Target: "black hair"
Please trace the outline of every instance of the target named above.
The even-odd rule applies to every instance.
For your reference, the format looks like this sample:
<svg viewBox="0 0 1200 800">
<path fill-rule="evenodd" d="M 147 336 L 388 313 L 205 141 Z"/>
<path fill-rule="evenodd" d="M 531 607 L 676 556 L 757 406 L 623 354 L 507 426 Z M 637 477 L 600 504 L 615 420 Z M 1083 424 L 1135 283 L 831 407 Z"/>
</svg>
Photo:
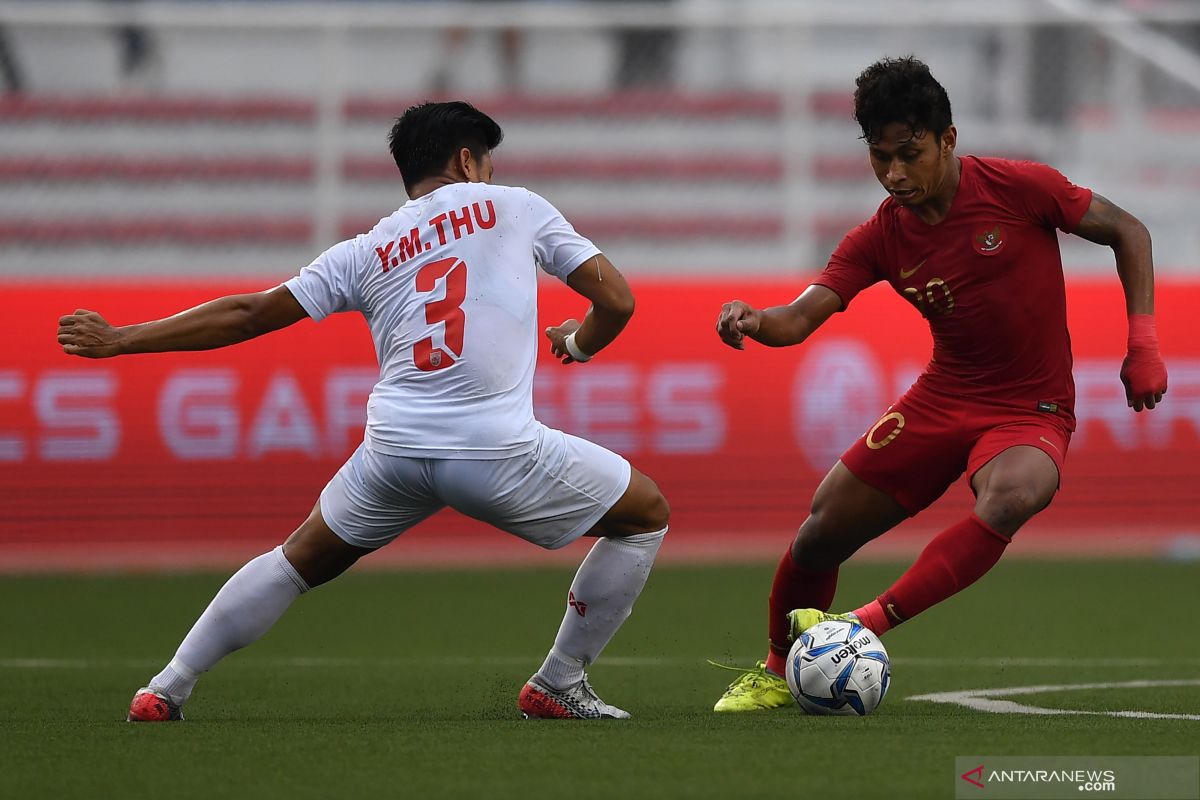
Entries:
<svg viewBox="0 0 1200 800">
<path fill-rule="evenodd" d="M 389 149 L 400 171 L 406 189 L 410 189 L 423 179 L 441 174 L 452 157 L 466 146 L 478 161 L 485 153 L 495 149 L 503 138 L 502 128 L 492 119 L 465 101 L 448 102 L 427 102 L 410 107 L 393 124 L 388 137 Z"/>
<path fill-rule="evenodd" d="M 952 125 L 951 106 L 946 90 L 931 74 L 927 64 L 911 56 L 895 59 L 885 58 L 866 68 L 857 78 L 854 99 L 854 115 L 862 130 L 862 139 L 872 144 L 881 139 L 883 127 L 898 122 L 907 126 L 913 136 L 926 132 L 939 136 Z"/>
</svg>

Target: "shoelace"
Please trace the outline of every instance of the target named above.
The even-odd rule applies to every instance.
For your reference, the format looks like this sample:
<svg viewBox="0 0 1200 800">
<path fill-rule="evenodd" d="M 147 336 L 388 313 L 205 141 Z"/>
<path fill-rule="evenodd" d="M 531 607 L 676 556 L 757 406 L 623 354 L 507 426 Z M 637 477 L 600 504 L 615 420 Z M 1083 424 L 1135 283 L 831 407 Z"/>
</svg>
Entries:
<svg viewBox="0 0 1200 800">
<path fill-rule="evenodd" d="M 749 668 L 733 665 L 727 665 L 708 659 L 707 663 L 712 666 L 725 670 L 741 673 L 742 674 L 729 685 L 731 689 L 743 681 L 748 681 L 752 688 L 757 688 L 759 684 L 759 678 L 766 678 L 766 667 L 765 662 L 757 662 L 754 667 Z"/>
<path fill-rule="evenodd" d="M 599 703 L 603 703 L 591 685 L 587 675 L 585 674 L 582 679 L 580 684 L 576 684 L 580 693 L 587 699 Z"/>
<path fill-rule="evenodd" d="M 744 673 L 765 671 L 765 662 L 757 662 L 754 667 L 747 668 L 742 666 L 722 664 L 707 658 L 707 663 L 712 666 L 725 670 Z"/>
<path fill-rule="evenodd" d="M 608 704 L 601 700 L 585 674 L 580 682 L 563 691 L 572 701 L 583 707 L 599 711 L 603 711 L 608 708 Z"/>
</svg>

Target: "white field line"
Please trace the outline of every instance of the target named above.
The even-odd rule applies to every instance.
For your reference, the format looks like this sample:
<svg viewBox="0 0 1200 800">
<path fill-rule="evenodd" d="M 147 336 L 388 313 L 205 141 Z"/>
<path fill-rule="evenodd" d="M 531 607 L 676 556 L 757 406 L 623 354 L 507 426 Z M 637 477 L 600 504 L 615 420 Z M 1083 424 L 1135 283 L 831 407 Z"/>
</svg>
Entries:
<svg viewBox="0 0 1200 800">
<path fill-rule="evenodd" d="M 1147 667 L 1200 665 L 1200 658 L 1132 658 L 1124 657 L 1102 658 L 1040 657 L 990 657 L 957 659 L 942 658 L 900 657 L 891 659 L 892 663 L 907 667 L 939 667 L 952 666 L 977 667 L 1021 667 L 1025 668 L 1048 667 Z"/>
<path fill-rule="evenodd" d="M 234 666 L 273 668 L 311 668 L 441 666 L 527 666 L 540 664 L 541 657 L 480 655 L 476 656 L 401 657 L 395 658 L 309 657 L 266 658 L 240 657 L 233 662 Z M 1125 667 L 1165 667 L 1200 666 L 1200 658 L 1155 659 L 1151 658 L 1098 658 L 1092 659 L 1041 657 L 1035 658 L 1008 657 L 984 658 L 939 658 L 901 657 L 892 659 L 893 665 L 903 668 L 943 668 L 947 667 L 988 668 Z M 74 669 L 83 670 L 103 668 L 159 668 L 168 659 L 95 659 L 26 657 L 22 658 L 0 658 L 0 669 Z M 675 667 L 700 665 L 706 663 L 704 658 L 672 657 L 605 656 L 597 664 L 618 667 Z M 752 664 L 756 658 L 748 656 L 733 660 L 738 664 Z"/>
<path fill-rule="evenodd" d="M 905 699 L 957 705 L 988 713 L 1044 715 L 1082 715 L 1145 719 L 1200 720 L 1200 714 L 1178 714 L 1137 711 L 1096 711 L 1038 707 L 995 698 L 1002 697 L 1095 689 L 1116 689 L 1200 686 L 1199 680 L 1142 680 L 1117 682 L 1007 687 L 935 693 L 912 696 Z M 361 658 L 309 657 L 238 659 L 237 665 L 255 668 L 324 668 L 432 666 L 536 666 L 537 658 L 515 656 L 465 656 L 367 659 Z M 1200 665 L 1200 659 L 1140 659 L 1000 658 L 954 659 L 913 658 L 892 660 L 904 667 L 948 667 L 952 666 L 1037 668 L 1076 666 L 1111 667 L 1159 667 Z M 0 658 L 0 669 L 62 669 L 85 670 L 106 668 L 158 670 L 162 665 L 162 660 L 106 660 L 38 658 Z M 618 657 L 603 658 L 600 663 L 621 667 L 667 667 L 696 666 L 704 662 L 696 658 Z"/>
<path fill-rule="evenodd" d="M 1114 717 L 1144 719 L 1200 720 L 1200 714 L 1184 714 L 1137 711 L 1099 711 L 1051 708 L 1027 705 L 1008 700 L 1000 700 L 994 698 L 1035 694 L 1042 694 L 1101 689 L 1149 689 L 1185 686 L 1200 686 L 1200 680 L 1137 680 L 1133 681 L 1009 687 L 935 693 L 909 697 L 908 700 L 952 704 L 983 712 L 1001 714 L 1110 716 Z"/>
</svg>

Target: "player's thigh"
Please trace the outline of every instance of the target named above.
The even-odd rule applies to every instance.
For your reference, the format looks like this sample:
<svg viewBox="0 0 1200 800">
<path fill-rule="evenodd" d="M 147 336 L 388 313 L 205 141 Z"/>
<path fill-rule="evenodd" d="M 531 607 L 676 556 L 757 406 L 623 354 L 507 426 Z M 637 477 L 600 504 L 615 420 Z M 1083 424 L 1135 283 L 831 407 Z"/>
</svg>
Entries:
<svg viewBox="0 0 1200 800">
<path fill-rule="evenodd" d="M 951 398 L 940 398 L 914 387 L 884 414 L 841 456 L 841 463 L 861 482 L 892 498 L 910 515 L 915 515 L 938 499 L 952 483 L 963 474 L 973 442 L 969 430 L 961 421 L 965 411 Z"/>
<path fill-rule="evenodd" d="M 812 506 L 812 516 L 820 518 L 827 528 L 854 528 L 879 535 L 910 516 L 908 511 L 890 495 L 863 481 L 851 472 L 842 462 L 838 461 L 822 481 L 814 495 Z"/>
<path fill-rule="evenodd" d="M 909 516 L 908 511 L 891 496 L 860 480 L 839 460 L 822 481 L 814 495 L 811 513 L 799 530 L 791 552 L 795 560 L 811 568 L 831 567 L 841 563 L 865 544 L 886 532 Z"/>
<path fill-rule="evenodd" d="M 992 428 L 980 437 L 970 456 L 971 486 L 976 495 L 976 513 L 1001 533 L 1011 535 L 1032 516 L 1048 506 L 1060 485 L 1061 477 L 1071 432 L 1055 418 L 1033 418 L 1010 421 Z"/>
<path fill-rule="evenodd" d="M 332 532 L 350 545 L 369 550 L 378 549 L 443 507 L 432 490 L 428 460 L 392 456 L 373 452 L 363 443 L 322 491 L 319 503 L 320 514 Z"/>
<path fill-rule="evenodd" d="M 543 426 L 535 450 L 524 455 L 498 460 L 443 460 L 436 465 L 435 484 L 438 496 L 450 507 L 544 548 L 555 549 L 564 546 L 592 529 L 621 498 L 630 486 L 632 469 L 624 458 L 596 444 Z"/>
<path fill-rule="evenodd" d="M 1044 467 L 1035 471 L 1040 484 L 1050 483 L 1053 490 L 1059 487 L 1072 432 L 1058 417 L 1046 415 L 1017 417 L 1010 415 L 996 415 L 989 420 L 984 431 L 978 437 L 968 457 L 968 472 L 976 495 L 996 473 L 998 457 L 1015 447 L 1030 447 L 1045 456 L 1053 470 L 1046 469 L 1046 460 L 1034 458 L 1033 463 Z M 1008 481 L 1012 479 L 1012 470 L 1002 469 L 998 476 Z M 999 462 L 1001 467 L 1015 457 L 1009 456 Z M 1027 454 L 1030 458 L 1036 454 Z"/>
</svg>

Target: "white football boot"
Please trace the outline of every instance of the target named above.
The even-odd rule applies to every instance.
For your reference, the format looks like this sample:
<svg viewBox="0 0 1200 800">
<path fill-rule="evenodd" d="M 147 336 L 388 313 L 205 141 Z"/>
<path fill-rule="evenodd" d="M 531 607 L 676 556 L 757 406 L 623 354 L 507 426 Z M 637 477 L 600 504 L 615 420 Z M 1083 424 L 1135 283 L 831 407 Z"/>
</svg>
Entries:
<svg viewBox="0 0 1200 800">
<path fill-rule="evenodd" d="M 565 689 L 554 689 L 544 684 L 535 676 L 529 679 L 519 695 L 518 706 L 524 719 L 629 719 L 631 714 L 621 709 L 603 702 L 597 695 L 585 675 L 579 682 Z"/>
</svg>

